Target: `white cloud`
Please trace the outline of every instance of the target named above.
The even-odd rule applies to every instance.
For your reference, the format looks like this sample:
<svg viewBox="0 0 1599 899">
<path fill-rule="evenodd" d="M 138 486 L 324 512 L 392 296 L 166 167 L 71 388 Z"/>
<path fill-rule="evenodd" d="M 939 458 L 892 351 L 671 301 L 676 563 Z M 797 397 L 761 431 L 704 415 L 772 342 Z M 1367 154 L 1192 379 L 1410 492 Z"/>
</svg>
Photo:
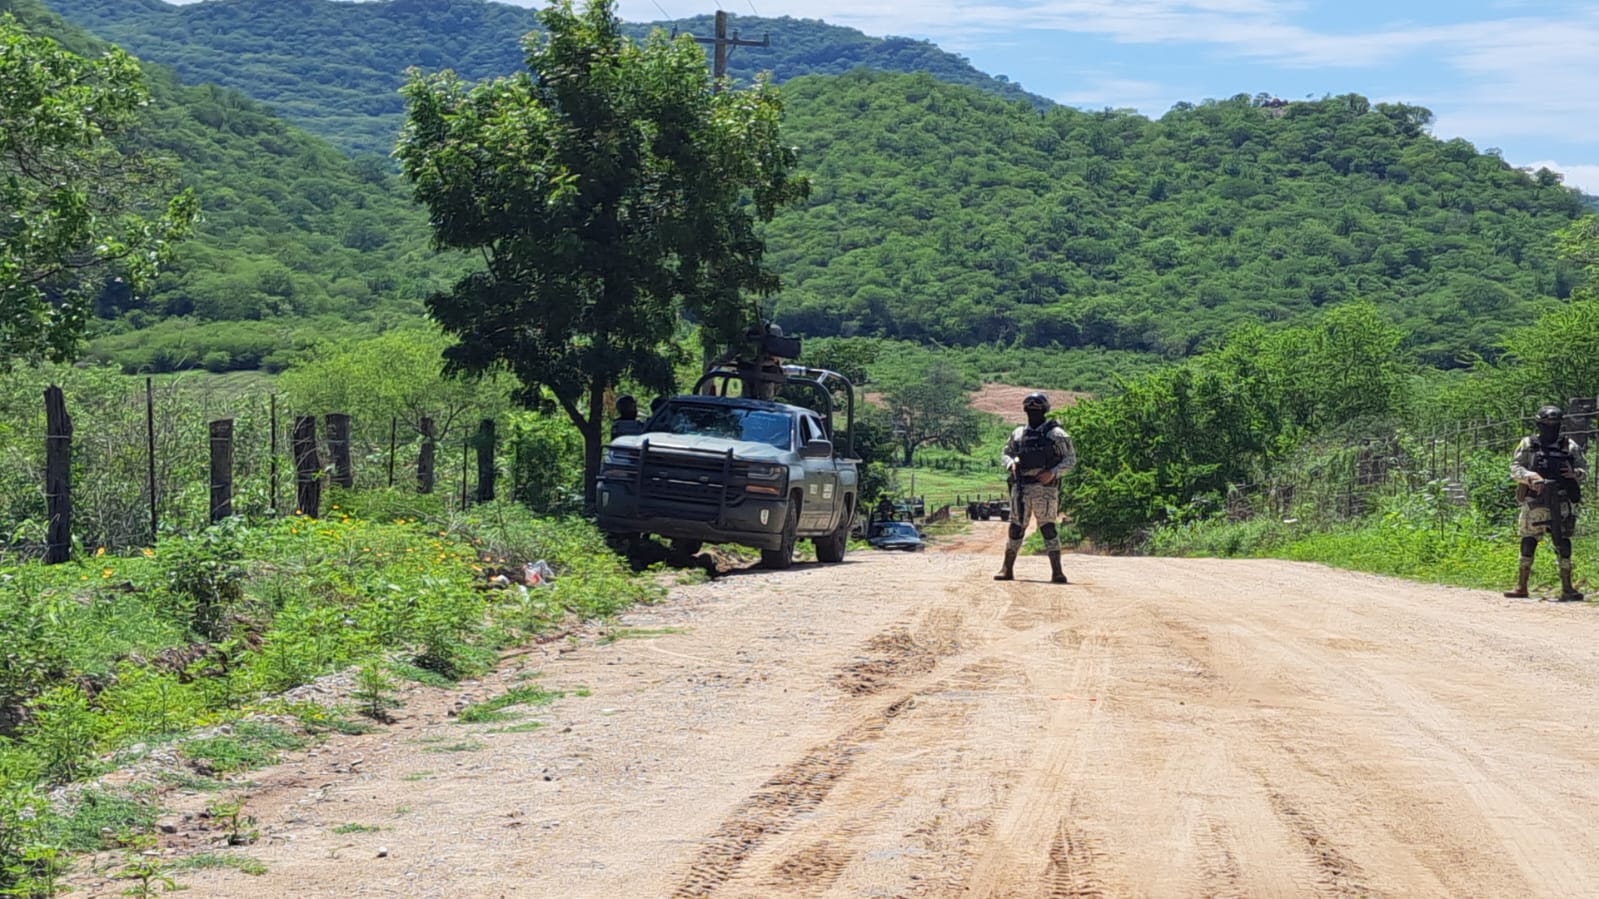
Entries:
<svg viewBox="0 0 1599 899">
<path fill-rule="evenodd" d="M 1568 186 L 1577 188 L 1590 195 L 1599 196 L 1599 165 L 1565 165 L 1552 161 L 1545 160 L 1528 163 L 1522 167 L 1534 172 L 1541 168 L 1547 168 L 1564 176 L 1563 182 Z"/>
</svg>

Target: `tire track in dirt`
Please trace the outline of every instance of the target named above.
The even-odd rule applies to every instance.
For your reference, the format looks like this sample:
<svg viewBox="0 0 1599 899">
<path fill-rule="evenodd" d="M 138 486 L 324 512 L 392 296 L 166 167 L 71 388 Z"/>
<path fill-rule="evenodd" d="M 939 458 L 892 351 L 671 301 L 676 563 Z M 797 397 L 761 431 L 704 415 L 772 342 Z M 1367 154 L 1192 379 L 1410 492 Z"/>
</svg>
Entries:
<svg viewBox="0 0 1599 899">
<path fill-rule="evenodd" d="M 1044 878 L 1048 899 L 1102 899 L 1105 895 L 1104 886 L 1095 873 L 1104 854 L 1091 839 L 1074 827 L 1072 814 L 1061 819 L 1048 853 L 1048 863 Z"/>
<path fill-rule="evenodd" d="M 682 884 L 671 894 L 675 897 L 709 897 L 738 871 L 746 859 L 768 838 L 789 828 L 800 816 L 817 808 L 849 769 L 865 746 L 882 738 L 892 721 L 912 705 L 912 696 L 904 695 L 844 734 L 810 752 L 798 762 L 767 781 L 710 836 Z"/>
</svg>

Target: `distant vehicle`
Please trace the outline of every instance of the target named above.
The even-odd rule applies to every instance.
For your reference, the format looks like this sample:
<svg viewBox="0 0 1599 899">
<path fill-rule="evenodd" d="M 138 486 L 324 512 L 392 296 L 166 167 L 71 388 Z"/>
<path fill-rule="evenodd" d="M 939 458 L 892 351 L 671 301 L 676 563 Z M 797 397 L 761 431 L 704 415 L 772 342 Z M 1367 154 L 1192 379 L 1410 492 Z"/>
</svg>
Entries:
<svg viewBox="0 0 1599 899">
<path fill-rule="evenodd" d="M 866 542 L 875 549 L 888 550 L 919 551 L 925 549 L 926 544 L 921 534 L 912 523 L 900 521 L 873 522 Z"/>
<path fill-rule="evenodd" d="M 970 520 L 985 520 L 993 519 L 1008 520 L 1011 512 L 1009 498 L 1004 499 L 984 500 L 975 499 L 967 504 L 967 515 Z"/>
</svg>

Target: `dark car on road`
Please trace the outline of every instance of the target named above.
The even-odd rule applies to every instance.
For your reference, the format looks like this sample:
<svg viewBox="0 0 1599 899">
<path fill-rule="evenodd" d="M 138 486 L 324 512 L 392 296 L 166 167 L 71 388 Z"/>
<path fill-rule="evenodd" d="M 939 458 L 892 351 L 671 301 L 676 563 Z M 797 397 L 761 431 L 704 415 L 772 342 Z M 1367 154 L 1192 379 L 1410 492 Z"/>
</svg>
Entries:
<svg viewBox="0 0 1599 899">
<path fill-rule="evenodd" d="M 868 545 L 877 549 L 887 550 L 920 551 L 924 549 L 926 544 L 921 534 L 912 523 L 899 521 L 882 521 L 873 523 L 870 527 L 867 540 Z"/>
</svg>

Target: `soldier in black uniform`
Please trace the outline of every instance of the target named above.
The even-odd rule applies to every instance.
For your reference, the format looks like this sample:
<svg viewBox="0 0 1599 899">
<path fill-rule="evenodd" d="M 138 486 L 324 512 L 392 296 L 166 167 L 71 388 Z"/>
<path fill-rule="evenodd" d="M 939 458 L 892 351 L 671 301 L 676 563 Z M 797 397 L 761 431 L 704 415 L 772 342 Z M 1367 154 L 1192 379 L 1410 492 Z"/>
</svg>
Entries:
<svg viewBox="0 0 1599 899">
<path fill-rule="evenodd" d="M 1036 520 L 1047 550 L 1052 570 L 1052 583 L 1068 583 L 1061 565 L 1061 545 L 1056 531 L 1059 512 L 1059 477 L 1075 467 L 1076 457 L 1073 441 L 1059 423 L 1046 418 L 1051 405 L 1043 393 L 1032 393 L 1025 397 L 1022 404 L 1029 423 L 1014 430 L 1005 447 L 1002 462 L 1010 473 L 1011 515 L 1003 565 L 995 580 L 1012 580 L 1014 563 L 1022 544 L 1029 518 Z"/>
<path fill-rule="evenodd" d="M 1563 409 L 1549 404 L 1539 409 L 1536 416 L 1537 433 L 1522 439 L 1515 452 L 1510 467 L 1511 478 L 1518 483 L 1520 550 L 1517 586 L 1505 596 L 1515 598 L 1528 597 L 1528 582 L 1535 551 L 1541 536 L 1549 533 L 1557 561 L 1562 589 L 1560 601 L 1578 601 L 1584 596 L 1574 588 L 1571 538 L 1575 529 L 1581 494 L 1581 483 L 1587 476 L 1583 451 L 1571 438 L 1562 436 Z"/>
<path fill-rule="evenodd" d="M 616 399 L 617 419 L 612 423 L 611 432 L 612 439 L 622 436 L 639 434 L 644 433 L 644 425 L 638 418 L 638 407 L 636 399 L 630 395 L 625 395 Z"/>
</svg>

